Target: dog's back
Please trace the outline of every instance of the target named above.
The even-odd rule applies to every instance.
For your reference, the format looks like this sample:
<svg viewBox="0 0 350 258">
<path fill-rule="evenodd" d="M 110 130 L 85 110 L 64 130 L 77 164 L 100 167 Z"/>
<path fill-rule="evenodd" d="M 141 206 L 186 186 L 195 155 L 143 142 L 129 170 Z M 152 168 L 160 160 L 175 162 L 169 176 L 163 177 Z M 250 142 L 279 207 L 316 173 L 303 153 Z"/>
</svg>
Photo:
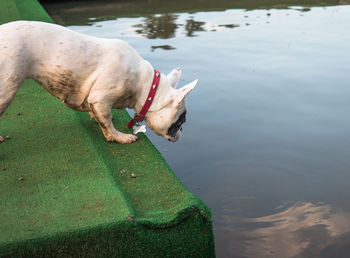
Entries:
<svg viewBox="0 0 350 258">
<path fill-rule="evenodd" d="M 58 98 L 69 107 L 80 110 L 93 84 L 98 78 L 119 76 L 122 71 L 130 69 L 126 66 L 134 65 L 142 59 L 126 42 L 115 39 L 106 39 L 93 37 L 72 31 L 64 27 L 54 24 L 30 21 L 18 21 L 9 23 L 0 26 L 0 116 L 11 101 L 20 86 L 27 77 L 35 80 L 49 92 Z"/>
<path fill-rule="evenodd" d="M 0 116 L 10 103 L 18 89 L 26 78 L 31 78 L 35 80 L 49 92 L 58 98 L 67 105 L 73 108 L 77 108 L 81 105 L 89 91 L 94 79 L 94 73 L 103 54 L 103 50 L 106 40 L 99 39 L 74 32 L 64 27 L 58 25 L 40 22 L 26 21 L 15 21 L 0 26 Z"/>
</svg>

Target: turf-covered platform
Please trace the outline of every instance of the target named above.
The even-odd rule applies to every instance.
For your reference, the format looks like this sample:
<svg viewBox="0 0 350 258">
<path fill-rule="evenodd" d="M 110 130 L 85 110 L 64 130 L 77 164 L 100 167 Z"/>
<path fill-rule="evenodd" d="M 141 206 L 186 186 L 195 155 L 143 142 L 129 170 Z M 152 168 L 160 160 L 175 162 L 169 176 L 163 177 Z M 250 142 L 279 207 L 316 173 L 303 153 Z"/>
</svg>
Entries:
<svg viewBox="0 0 350 258">
<path fill-rule="evenodd" d="M 215 256 L 210 210 L 199 198 L 187 191 L 146 136 L 141 135 L 136 143 L 125 145 L 106 142 L 96 122 L 90 119 L 88 114 L 74 111 L 66 107 L 40 87 L 33 81 L 28 80 L 24 84 L 7 111 L 0 119 L 0 135 L 4 137 L 4 142 L 0 144 L 0 257 L 211 257 Z M 0 23 L 21 19 L 53 22 L 36 0 L 0 0 Z M 128 131 L 126 124 L 130 118 L 126 111 L 114 111 L 114 122 L 118 130 Z M 136 178 L 131 177 L 131 173 L 135 174 Z"/>
</svg>

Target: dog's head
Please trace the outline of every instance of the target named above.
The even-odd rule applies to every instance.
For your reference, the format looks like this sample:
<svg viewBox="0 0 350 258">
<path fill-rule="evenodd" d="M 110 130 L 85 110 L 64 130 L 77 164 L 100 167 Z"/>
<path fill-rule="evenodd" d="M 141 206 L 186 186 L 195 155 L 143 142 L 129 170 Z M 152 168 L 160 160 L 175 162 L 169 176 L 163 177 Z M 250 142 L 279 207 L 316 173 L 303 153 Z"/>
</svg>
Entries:
<svg viewBox="0 0 350 258">
<path fill-rule="evenodd" d="M 181 69 L 176 68 L 166 76 L 162 75 L 161 77 L 160 84 L 156 97 L 151 107 L 146 116 L 145 120 L 148 126 L 157 134 L 165 138 L 166 140 L 174 142 L 178 140 L 181 136 L 182 125 L 186 120 L 186 107 L 185 98 L 190 91 L 196 86 L 198 79 L 192 82 L 179 89 L 175 89 L 181 77 Z"/>
</svg>

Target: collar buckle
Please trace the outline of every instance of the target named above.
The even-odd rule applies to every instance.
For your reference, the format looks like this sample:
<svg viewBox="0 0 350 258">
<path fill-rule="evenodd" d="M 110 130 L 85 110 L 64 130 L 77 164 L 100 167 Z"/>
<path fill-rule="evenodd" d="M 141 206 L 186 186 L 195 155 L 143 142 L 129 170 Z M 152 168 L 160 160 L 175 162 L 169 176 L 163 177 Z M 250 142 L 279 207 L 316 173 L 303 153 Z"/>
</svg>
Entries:
<svg viewBox="0 0 350 258">
<path fill-rule="evenodd" d="M 136 113 L 135 113 L 132 119 L 135 123 L 138 123 L 143 121 L 145 117 L 146 116 Z"/>
</svg>

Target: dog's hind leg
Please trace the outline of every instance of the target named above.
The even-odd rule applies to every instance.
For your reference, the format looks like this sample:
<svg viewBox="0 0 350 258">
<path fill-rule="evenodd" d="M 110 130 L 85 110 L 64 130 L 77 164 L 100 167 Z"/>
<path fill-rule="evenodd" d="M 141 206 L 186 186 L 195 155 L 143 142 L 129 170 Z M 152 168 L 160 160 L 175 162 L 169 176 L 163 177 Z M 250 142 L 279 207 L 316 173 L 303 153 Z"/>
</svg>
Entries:
<svg viewBox="0 0 350 258">
<path fill-rule="evenodd" d="M 16 76 L 6 76 L 2 74 L 0 74 L 0 116 L 2 115 L 10 104 L 14 97 L 15 97 L 16 93 L 21 85 L 25 79 L 19 78 Z"/>
</svg>

